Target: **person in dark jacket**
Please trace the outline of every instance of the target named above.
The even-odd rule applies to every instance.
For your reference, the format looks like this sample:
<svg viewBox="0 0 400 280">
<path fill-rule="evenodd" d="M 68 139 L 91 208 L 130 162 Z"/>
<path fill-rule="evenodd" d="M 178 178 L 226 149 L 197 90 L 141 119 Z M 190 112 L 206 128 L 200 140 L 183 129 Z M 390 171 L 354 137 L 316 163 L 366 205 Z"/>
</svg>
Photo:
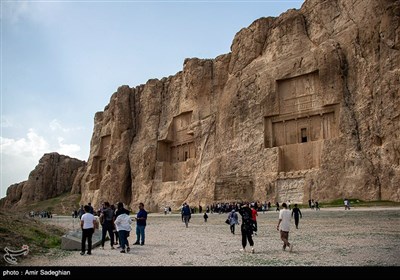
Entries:
<svg viewBox="0 0 400 280">
<path fill-rule="evenodd" d="M 205 212 L 203 216 L 204 220 L 204 222 L 207 222 L 208 216 L 206 212 Z"/>
<path fill-rule="evenodd" d="M 244 247 L 240 250 L 244 252 L 246 251 L 247 240 L 248 241 L 250 246 L 251 246 L 251 252 L 254 253 L 254 242 L 252 238 L 254 223 L 252 219 L 252 214 L 251 210 L 248 205 L 249 204 L 245 204 L 240 208 L 239 213 L 242 218 L 241 230 L 242 240 L 242 247 Z"/>
<path fill-rule="evenodd" d="M 294 217 L 296 229 L 298 229 L 299 220 L 300 216 L 302 219 L 302 214 L 297 204 L 295 204 L 293 209 L 292 210 L 291 216 Z"/>
<path fill-rule="evenodd" d="M 186 226 L 187 229 L 188 225 L 188 224 L 191 217 L 191 211 L 189 206 L 186 202 L 183 204 L 182 211 L 182 217 L 184 222 Z"/>
</svg>

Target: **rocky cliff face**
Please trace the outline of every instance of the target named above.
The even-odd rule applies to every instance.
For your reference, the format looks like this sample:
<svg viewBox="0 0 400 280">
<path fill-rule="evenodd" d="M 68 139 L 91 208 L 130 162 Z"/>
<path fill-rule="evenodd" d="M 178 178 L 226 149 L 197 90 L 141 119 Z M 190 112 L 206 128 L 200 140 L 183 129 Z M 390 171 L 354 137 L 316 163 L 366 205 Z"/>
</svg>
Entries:
<svg viewBox="0 0 400 280">
<path fill-rule="evenodd" d="M 149 80 L 146 84 L 131 88 L 122 85 L 112 96 L 104 111 L 96 114 L 88 167 L 81 180 L 82 203 L 91 202 L 97 204 L 104 200 L 115 202 L 122 201 L 135 208 L 140 200 L 150 209 L 157 210 L 165 205 L 177 207 L 183 202 L 206 205 L 215 201 L 254 200 L 275 202 L 288 200 L 303 203 L 312 198 L 321 201 L 349 197 L 371 200 L 379 199 L 400 201 L 400 93 L 400 43 L 399 39 L 400 1 L 313 0 L 306 1 L 300 10 L 290 10 L 276 18 L 261 18 L 237 33 L 231 47 L 231 52 L 213 59 L 186 59 L 181 72 L 160 80 Z"/>
<path fill-rule="evenodd" d="M 369 200 L 387 200 L 400 201 L 400 43 L 400 2 L 393 0 L 325 0 L 307 0 L 300 10 L 290 10 L 276 18 L 261 18 L 237 33 L 231 47 L 231 52 L 212 59 L 191 58 L 184 61 L 183 70 L 168 78 L 149 80 L 146 84 L 134 87 L 122 86 L 112 96 L 104 111 L 96 113 L 90 154 L 87 166 L 79 171 L 73 183 L 72 192 L 82 192 L 82 203 L 90 202 L 97 207 L 102 201 L 123 202 L 136 209 L 139 202 L 144 202 L 148 210 L 156 211 L 166 205 L 177 208 L 185 201 L 193 205 L 203 205 L 218 201 L 252 200 L 306 203 L 309 198 L 323 201 L 347 197 Z M 9 192 L 24 197 L 26 186 L 12 188 Z"/>
<path fill-rule="evenodd" d="M 12 185 L 7 189 L 7 196 L 0 200 L 0 205 L 7 208 L 12 207 L 18 207 L 19 205 L 23 205 L 56 197 L 64 193 L 71 192 L 74 180 L 78 173 L 78 170 L 84 169 L 86 162 L 56 153 L 50 153 L 45 155 L 40 159 L 39 163 L 30 174 L 28 180 L 23 182 Z"/>
</svg>

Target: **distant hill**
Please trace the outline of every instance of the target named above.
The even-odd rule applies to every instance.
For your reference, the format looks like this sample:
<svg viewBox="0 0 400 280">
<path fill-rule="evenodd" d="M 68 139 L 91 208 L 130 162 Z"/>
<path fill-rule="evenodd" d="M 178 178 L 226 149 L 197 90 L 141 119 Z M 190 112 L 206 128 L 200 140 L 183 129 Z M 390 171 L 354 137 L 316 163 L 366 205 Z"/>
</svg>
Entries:
<svg viewBox="0 0 400 280">
<path fill-rule="evenodd" d="M 73 191 L 74 182 L 78 175 L 79 171 L 83 171 L 86 166 L 86 162 L 78 159 L 56 153 L 47 153 L 40 159 L 38 164 L 33 171 L 30 172 L 28 180 L 23 182 L 12 185 L 8 188 L 6 197 L 0 200 L 0 207 L 7 209 L 16 209 L 18 212 L 21 207 L 63 195 L 73 193 L 78 194 L 80 193 L 80 189 Z"/>
</svg>

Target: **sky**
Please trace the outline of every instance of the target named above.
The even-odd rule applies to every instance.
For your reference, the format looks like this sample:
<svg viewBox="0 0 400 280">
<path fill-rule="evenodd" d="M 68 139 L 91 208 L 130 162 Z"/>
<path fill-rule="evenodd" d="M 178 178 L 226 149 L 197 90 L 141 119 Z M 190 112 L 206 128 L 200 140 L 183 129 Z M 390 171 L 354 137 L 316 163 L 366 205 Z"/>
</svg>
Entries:
<svg viewBox="0 0 400 280">
<path fill-rule="evenodd" d="M 213 58 L 229 52 L 235 34 L 260 17 L 277 16 L 289 9 L 299 9 L 304 1 L 295 0 L 291 1 L 212 1 L 72 1 L 35 1 L 1 0 L 1 50 L 0 87 L 1 123 L 0 148 L 1 189 L 0 198 L 5 197 L 8 186 L 27 180 L 30 173 L 45 153 L 55 152 L 88 161 L 95 113 L 103 110 L 118 87 L 122 85 L 133 87 L 145 83 L 150 79 L 168 77 L 182 70 L 184 58 Z"/>
</svg>

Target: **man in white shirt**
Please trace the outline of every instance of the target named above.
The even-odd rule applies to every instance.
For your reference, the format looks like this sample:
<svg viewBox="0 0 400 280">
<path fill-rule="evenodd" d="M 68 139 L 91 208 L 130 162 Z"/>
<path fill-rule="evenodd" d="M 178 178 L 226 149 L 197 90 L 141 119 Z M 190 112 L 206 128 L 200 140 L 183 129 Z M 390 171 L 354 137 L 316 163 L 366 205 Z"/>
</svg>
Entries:
<svg viewBox="0 0 400 280">
<path fill-rule="evenodd" d="M 289 237 L 290 226 L 291 216 L 291 211 L 287 209 L 287 204 L 283 202 L 282 207 L 284 208 L 280 210 L 279 215 L 279 221 L 277 226 L 277 230 L 280 230 L 280 236 L 283 242 L 284 242 L 283 249 L 284 251 L 288 246 L 289 248 L 290 253 L 293 249 L 293 245 L 289 243 L 288 239 Z"/>
</svg>

